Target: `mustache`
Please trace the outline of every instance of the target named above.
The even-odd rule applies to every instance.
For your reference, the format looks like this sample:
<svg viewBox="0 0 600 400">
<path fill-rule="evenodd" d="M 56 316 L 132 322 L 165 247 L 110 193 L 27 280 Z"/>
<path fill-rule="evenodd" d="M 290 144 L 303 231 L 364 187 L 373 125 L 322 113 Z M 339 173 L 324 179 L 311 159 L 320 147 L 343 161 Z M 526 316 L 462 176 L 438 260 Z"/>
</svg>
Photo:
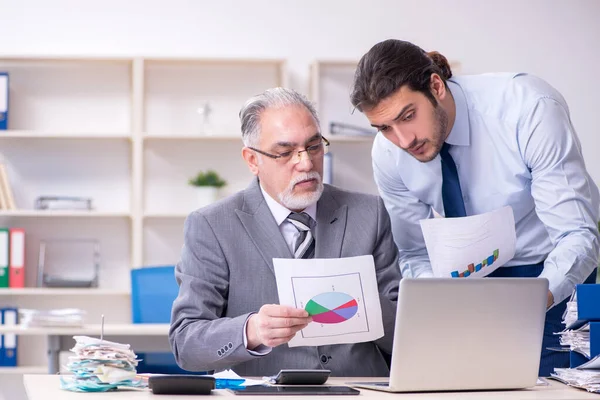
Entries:
<svg viewBox="0 0 600 400">
<path fill-rule="evenodd" d="M 290 187 L 294 187 L 297 184 L 301 182 L 307 180 L 314 179 L 318 182 L 316 183 L 321 183 L 321 176 L 315 171 L 310 171 L 312 172 L 303 173 L 295 177 L 290 183 Z"/>
</svg>

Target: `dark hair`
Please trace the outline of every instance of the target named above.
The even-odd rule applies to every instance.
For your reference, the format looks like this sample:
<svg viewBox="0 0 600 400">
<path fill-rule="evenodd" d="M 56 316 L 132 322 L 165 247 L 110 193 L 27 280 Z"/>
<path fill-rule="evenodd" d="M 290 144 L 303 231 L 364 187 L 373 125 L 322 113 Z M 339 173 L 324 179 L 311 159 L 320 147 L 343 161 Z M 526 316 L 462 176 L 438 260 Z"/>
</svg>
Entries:
<svg viewBox="0 0 600 400">
<path fill-rule="evenodd" d="M 407 85 L 411 90 L 423 92 L 435 105 L 436 101 L 429 87 L 431 74 L 435 73 L 439 75 L 444 82 L 453 75 L 446 57 L 437 52 L 427 53 L 418 46 L 406 41 L 388 39 L 375 45 L 361 58 L 355 72 L 353 87 L 350 99 L 353 105 L 361 111 L 375 107 L 384 99 L 400 89 L 403 85 Z"/>
</svg>

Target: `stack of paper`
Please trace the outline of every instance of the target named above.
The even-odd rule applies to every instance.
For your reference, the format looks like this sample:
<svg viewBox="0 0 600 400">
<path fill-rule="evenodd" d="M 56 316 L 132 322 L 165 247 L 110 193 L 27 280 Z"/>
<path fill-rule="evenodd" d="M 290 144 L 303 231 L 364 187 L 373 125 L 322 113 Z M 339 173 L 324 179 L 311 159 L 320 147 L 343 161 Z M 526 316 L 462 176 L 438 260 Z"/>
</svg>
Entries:
<svg viewBox="0 0 600 400">
<path fill-rule="evenodd" d="M 21 325 L 27 327 L 61 327 L 65 326 L 72 327 L 80 327 L 84 325 L 84 319 L 85 311 L 78 309 L 63 309 L 45 310 L 23 309 L 19 309 L 19 320 Z"/>
<path fill-rule="evenodd" d="M 575 330 L 568 329 L 560 333 L 560 345 L 569 347 L 571 351 L 576 351 L 584 355 L 589 359 L 591 355 L 590 350 L 590 334 L 589 323 L 588 323 Z"/>
<path fill-rule="evenodd" d="M 122 344 L 85 336 L 74 336 L 76 344 L 72 350 L 76 355 L 69 358 L 68 370 L 74 374 L 73 376 L 61 376 L 61 389 L 79 392 L 102 392 L 117 388 L 118 386 L 141 387 L 147 386 L 144 380 L 136 376 L 136 368 L 138 361 L 135 354 L 130 348 L 130 344 Z"/>
<path fill-rule="evenodd" d="M 578 320 L 578 313 L 576 297 L 576 293 L 575 291 L 567 303 L 566 309 L 564 314 L 562 323 L 566 326 L 566 329 L 570 329 Z"/>
<path fill-rule="evenodd" d="M 598 365 L 591 365 L 597 369 L 583 369 L 582 366 L 574 369 L 570 368 L 555 368 L 555 372 L 551 376 L 555 379 L 569 385 L 595 393 L 600 393 L 600 368 L 600 360 L 598 357 L 585 364 L 588 365 L 593 362 Z"/>
</svg>

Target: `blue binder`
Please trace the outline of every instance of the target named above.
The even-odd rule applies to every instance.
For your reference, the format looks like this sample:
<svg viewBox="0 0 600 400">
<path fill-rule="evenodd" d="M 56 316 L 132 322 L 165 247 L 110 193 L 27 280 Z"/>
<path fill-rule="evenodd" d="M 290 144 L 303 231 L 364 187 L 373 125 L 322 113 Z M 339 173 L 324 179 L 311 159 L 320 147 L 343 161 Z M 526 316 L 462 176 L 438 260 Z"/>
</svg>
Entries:
<svg viewBox="0 0 600 400">
<path fill-rule="evenodd" d="M 600 321 L 600 284 L 579 284 L 577 287 L 577 304 L 578 320 L 593 321 L 595 320 Z"/>
<path fill-rule="evenodd" d="M 9 83 L 9 78 L 8 73 L 4 72 L 0 72 L 0 130 L 8 130 L 8 105 Z"/>
<path fill-rule="evenodd" d="M 3 366 L 12 367 L 17 367 L 17 344 L 18 338 L 16 334 L 12 333 L 10 334 L 4 334 L 3 346 L 2 347 L 3 352 L 2 358 Z M 18 314 L 18 310 L 15 308 L 2 308 L 3 321 L 3 325 L 6 326 L 8 325 L 15 326 L 17 325 Z"/>
<path fill-rule="evenodd" d="M 590 354 L 591 358 L 600 355 L 600 284 L 580 284 L 576 286 L 577 302 L 577 314 L 578 320 L 569 326 L 569 329 L 575 329 L 589 323 L 590 339 Z M 570 367 L 575 368 L 584 363 L 590 361 L 587 357 L 577 352 L 571 351 L 570 356 Z"/>
<path fill-rule="evenodd" d="M 4 366 L 5 365 L 4 360 L 4 335 L 0 333 L 0 366 Z M 3 309 L 0 309 L 0 326 L 4 326 L 4 314 Z"/>
</svg>

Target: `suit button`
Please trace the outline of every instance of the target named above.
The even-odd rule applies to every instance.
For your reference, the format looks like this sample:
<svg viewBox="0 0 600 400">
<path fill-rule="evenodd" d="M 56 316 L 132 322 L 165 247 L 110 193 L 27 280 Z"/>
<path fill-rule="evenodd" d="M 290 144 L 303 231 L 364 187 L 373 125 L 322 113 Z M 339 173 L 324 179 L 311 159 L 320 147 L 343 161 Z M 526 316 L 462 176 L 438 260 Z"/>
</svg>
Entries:
<svg viewBox="0 0 600 400">
<path fill-rule="evenodd" d="M 321 362 L 324 364 L 326 364 L 328 361 L 328 357 L 326 355 L 322 355 L 320 358 Z"/>
</svg>

